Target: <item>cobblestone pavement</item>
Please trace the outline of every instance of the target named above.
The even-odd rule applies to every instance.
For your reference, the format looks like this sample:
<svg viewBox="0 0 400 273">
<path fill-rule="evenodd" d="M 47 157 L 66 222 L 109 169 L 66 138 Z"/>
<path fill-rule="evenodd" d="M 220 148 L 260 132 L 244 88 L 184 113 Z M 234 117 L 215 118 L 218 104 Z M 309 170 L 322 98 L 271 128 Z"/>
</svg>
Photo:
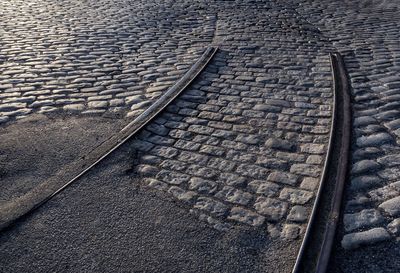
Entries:
<svg viewBox="0 0 400 273">
<path fill-rule="evenodd" d="M 209 44 L 213 38 L 215 26 L 215 16 L 206 9 L 206 3 L 163 1 L 150 2 L 146 1 L 2 1 L 0 13 L 0 123 L 22 118 L 34 112 L 47 113 L 62 110 L 73 113 L 102 115 L 106 114 L 135 116 L 174 83 L 200 55 L 205 45 Z"/>
<path fill-rule="evenodd" d="M 188 90 L 155 122 L 146 128 L 137 143 L 139 151 L 143 152 L 137 172 L 146 177 L 145 181 L 151 186 L 168 191 L 178 198 L 191 203 L 191 210 L 218 229 L 225 229 L 237 223 L 266 228 L 271 236 L 292 239 L 299 238 L 304 231 L 323 165 L 330 126 L 332 95 L 328 54 L 330 47 L 315 28 L 281 4 L 259 1 L 198 3 L 190 6 L 190 13 L 185 10 L 186 3 L 173 4 L 169 1 L 147 4 L 143 2 L 66 2 L 27 2 L 6 3 L 1 22 L 3 29 L 1 77 L 1 101 L 2 121 L 23 117 L 34 111 L 47 113 L 60 109 L 90 114 L 120 111 L 130 107 L 129 116 L 142 110 L 165 89 L 173 84 L 199 55 L 204 46 L 213 42 L 221 46 L 221 50 L 212 64 L 192 88 Z"/>
<path fill-rule="evenodd" d="M 251 1 L 209 1 L 202 3 L 162 1 L 152 4 L 138 1 L 66 2 L 6 2 L 2 22 L 4 40 L 1 50 L 1 100 L 2 122 L 24 117 L 32 112 L 46 113 L 61 110 L 83 114 L 102 114 L 118 112 L 132 116 L 142 110 L 165 89 L 173 84 L 199 56 L 205 46 L 211 43 L 219 45 L 220 50 L 200 78 L 141 133 L 132 145 L 135 149 L 132 173 L 142 178 L 142 188 L 172 196 L 188 212 L 219 232 L 230 232 L 237 229 L 249 228 L 266 235 L 268 240 L 285 242 L 288 252 L 298 248 L 303 236 L 318 185 L 327 148 L 331 123 L 332 83 L 328 52 L 333 50 L 327 39 L 315 28 L 288 6 L 279 2 Z M 288 272 L 295 259 L 293 254 L 285 261 Z"/>
<path fill-rule="evenodd" d="M 134 150 L 131 174 L 142 177 L 141 188 L 171 196 L 187 211 L 218 231 L 226 232 L 243 227 L 264 231 L 270 240 L 290 242 L 297 248 L 304 233 L 319 182 L 326 153 L 331 123 L 332 97 L 332 82 L 328 53 L 337 50 L 344 55 L 352 86 L 354 124 L 351 184 L 348 188 L 343 225 L 342 247 L 348 249 L 381 241 L 396 241 L 400 235 L 400 185 L 397 179 L 400 168 L 400 117 L 399 107 L 400 77 L 399 11 L 395 1 L 307 1 L 247 1 L 7 1 L 0 12 L 0 123 L 7 123 L 36 112 L 51 115 L 56 112 L 84 115 L 134 117 L 148 106 L 179 78 L 211 43 L 220 46 L 220 50 L 198 80 L 188 89 L 131 143 Z"/>
<path fill-rule="evenodd" d="M 217 229 L 224 230 L 238 224 L 264 228 L 272 238 L 298 239 L 303 234 L 319 179 L 326 150 L 330 126 L 332 96 L 328 49 L 323 40 L 310 29 L 299 27 L 304 25 L 299 18 L 292 19 L 291 12 L 273 12 L 284 8 L 279 4 L 256 3 L 243 5 L 238 14 L 238 3 L 219 3 L 216 39 L 221 45 L 221 51 L 196 84 L 166 110 L 157 121 L 146 128 L 135 145 L 143 153 L 135 170 L 146 178 L 145 182 L 151 187 L 166 191 L 190 205 L 191 211 Z M 278 30 L 288 25 L 287 32 Z M 266 12 L 256 12 L 259 8 Z"/>
<path fill-rule="evenodd" d="M 345 62 L 350 76 L 352 88 L 354 121 L 351 183 L 347 197 L 344 219 L 345 236 L 342 241 L 342 246 L 347 249 L 391 239 L 400 238 L 400 185 L 398 181 L 400 170 L 400 114 L 399 110 L 400 100 L 400 34 L 398 30 L 400 25 L 400 16 L 398 6 L 395 1 L 340 1 L 333 1 L 329 4 L 322 1 L 302 1 L 297 10 L 319 28 L 331 40 L 333 45 L 345 56 Z"/>
</svg>

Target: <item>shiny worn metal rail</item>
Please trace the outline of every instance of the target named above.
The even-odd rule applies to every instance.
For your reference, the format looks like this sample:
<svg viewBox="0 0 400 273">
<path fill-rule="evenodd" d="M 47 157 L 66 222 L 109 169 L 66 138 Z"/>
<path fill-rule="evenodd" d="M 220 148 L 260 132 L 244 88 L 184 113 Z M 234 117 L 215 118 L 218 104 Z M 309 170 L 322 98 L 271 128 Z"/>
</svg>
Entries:
<svg viewBox="0 0 400 273">
<path fill-rule="evenodd" d="M 187 71 L 183 77 L 179 80 L 164 94 L 158 99 L 146 110 L 114 136 L 110 138 L 88 154 L 80 159 L 69 164 L 63 168 L 50 178 L 26 194 L 0 207 L 0 230 L 4 229 L 18 219 L 30 213 L 45 203 L 81 177 L 113 152 L 139 131 L 159 114 L 164 109 L 184 90 L 190 85 L 193 81 L 204 69 L 213 57 L 217 51 L 219 47 L 208 47 L 196 63 Z"/>
<path fill-rule="evenodd" d="M 332 74 L 334 87 L 334 93 L 332 115 L 332 122 L 328 150 L 317 194 L 304 238 L 293 269 L 292 273 L 309 272 L 325 273 L 327 270 L 333 245 L 340 213 L 343 191 L 347 175 L 351 138 L 351 120 L 350 87 L 342 56 L 338 53 L 330 54 Z"/>
</svg>

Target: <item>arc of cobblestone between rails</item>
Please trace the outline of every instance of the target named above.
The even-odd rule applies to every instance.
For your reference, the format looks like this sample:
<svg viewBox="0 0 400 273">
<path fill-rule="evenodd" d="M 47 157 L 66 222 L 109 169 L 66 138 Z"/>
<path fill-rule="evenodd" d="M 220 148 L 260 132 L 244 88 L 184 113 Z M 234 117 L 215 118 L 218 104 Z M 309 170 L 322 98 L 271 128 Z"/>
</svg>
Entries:
<svg viewBox="0 0 400 273">
<path fill-rule="evenodd" d="M 211 60 L 218 50 L 218 46 L 211 46 L 206 49 L 202 55 L 197 61 L 169 90 L 158 99 L 147 109 L 115 135 L 110 138 L 92 151 L 87 155 L 63 168 L 50 178 L 26 194 L 0 207 L 0 231 L 11 225 L 18 219 L 32 212 L 76 181 L 113 152 L 138 132 L 153 119 L 175 99 L 178 95 L 182 93 L 204 69 Z"/>
<path fill-rule="evenodd" d="M 292 273 L 300 273 L 304 264 L 305 254 L 309 241 L 313 226 L 321 201 L 321 197 L 324 192 L 323 190 L 327 183 L 327 178 L 328 170 L 332 164 L 332 155 L 339 152 L 338 159 L 338 164 L 336 167 L 334 180 L 335 184 L 331 198 L 329 215 L 323 226 L 323 237 L 319 249 L 319 254 L 317 258 L 314 272 L 319 273 L 325 273 L 327 270 L 339 220 L 343 193 L 347 173 L 351 139 L 351 122 L 350 87 L 342 56 L 338 53 L 330 54 L 331 66 L 334 87 L 333 98 L 332 121 L 328 150 L 321 177 L 320 184 L 304 238 L 299 251 Z M 333 139 L 336 130 L 341 130 L 339 149 L 333 147 Z M 343 102 L 342 111 L 342 121 L 338 122 L 338 96 L 340 96 Z"/>
</svg>

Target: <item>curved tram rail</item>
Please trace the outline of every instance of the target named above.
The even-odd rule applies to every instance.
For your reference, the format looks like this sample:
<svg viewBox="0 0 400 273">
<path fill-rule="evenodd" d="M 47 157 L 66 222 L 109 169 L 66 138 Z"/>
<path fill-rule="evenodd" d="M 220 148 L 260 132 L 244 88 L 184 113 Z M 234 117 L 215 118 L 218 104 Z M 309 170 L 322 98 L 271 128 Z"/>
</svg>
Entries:
<svg viewBox="0 0 400 273">
<path fill-rule="evenodd" d="M 184 90 L 190 85 L 193 81 L 204 69 L 211 60 L 217 51 L 219 47 L 208 47 L 194 65 L 186 72 L 184 76 L 180 79 L 164 94 L 158 99 L 146 110 L 115 135 L 103 143 L 87 155 L 76 161 L 68 165 L 46 181 L 35 188 L 35 189 L 0 208 L 0 231 L 8 226 L 18 219 L 32 212 L 62 191 L 85 174 L 128 140 L 137 133 L 147 124 L 152 120 L 164 109 Z"/>
<path fill-rule="evenodd" d="M 317 195 L 302 244 L 294 267 L 292 273 L 309 272 L 323 273 L 327 271 L 340 214 L 342 197 L 348 168 L 349 155 L 351 140 L 351 118 L 350 87 L 343 59 L 339 53 L 330 54 L 331 66 L 334 88 L 334 98 L 333 102 L 331 131 L 328 150 Z"/>
</svg>

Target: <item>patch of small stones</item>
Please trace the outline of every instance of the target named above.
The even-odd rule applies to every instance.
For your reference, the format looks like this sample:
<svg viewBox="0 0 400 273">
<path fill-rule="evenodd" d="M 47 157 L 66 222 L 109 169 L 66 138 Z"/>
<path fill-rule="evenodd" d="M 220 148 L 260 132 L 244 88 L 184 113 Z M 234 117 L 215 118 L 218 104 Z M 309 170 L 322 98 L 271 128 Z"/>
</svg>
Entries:
<svg viewBox="0 0 400 273">
<path fill-rule="evenodd" d="M 132 143 L 133 147 L 143 153 L 136 171 L 143 176 L 144 185 L 169 193 L 188 207 L 190 211 L 216 229 L 225 230 L 242 224 L 265 230 L 271 237 L 290 241 L 301 238 L 304 232 L 318 185 L 326 153 L 330 129 L 332 96 L 330 66 L 325 42 L 311 32 L 299 29 L 287 29 L 290 33 L 280 29 L 290 22 L 289 18 L 279 18 L 283 5 L 260 2 L 243 3 L 239 14 L 236 2 L 219 2 L 215 8 L 218 12 L 218 26 L 215 39 L 221 42 L 221 50 L 196 82 L 173 103 Z"/>
</svg>

